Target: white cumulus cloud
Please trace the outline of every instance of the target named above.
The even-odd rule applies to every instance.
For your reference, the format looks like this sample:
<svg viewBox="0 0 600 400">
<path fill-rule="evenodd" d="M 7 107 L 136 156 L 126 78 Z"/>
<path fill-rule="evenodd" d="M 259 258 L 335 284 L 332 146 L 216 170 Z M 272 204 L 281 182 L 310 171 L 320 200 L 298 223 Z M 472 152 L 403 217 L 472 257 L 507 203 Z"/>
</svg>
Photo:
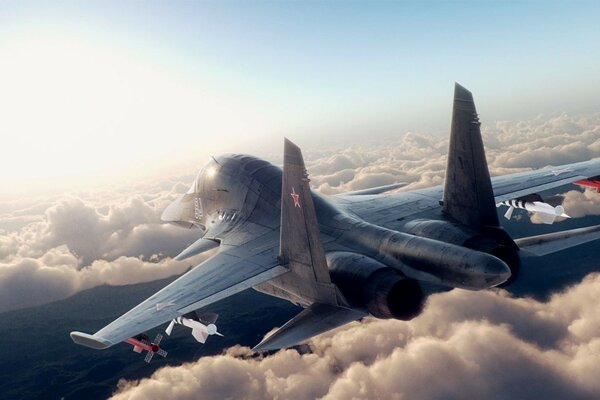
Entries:
<svg viewBox="0 0 600 400">
<path fill-rule="evenodd" d="M 44 199 L 37 202 L 31 200 L 22 205 L 13 201 L 3 202 L 4 215 L 14 218 L 10 221 L 2 220 L 0 235 L 0 312 L 43 304 L 68 297 L 77 292 L 103 284 L 120 285 L 151 281 L 182 273 L 194 263 L 200 262 L 202 256 L 180 262 L 170 259 L 198 237 L 198 231 L 181 229 L 161 222 L 159 217 L 163 207 L 178 192 L 185 191 L 184 186 L 168 178 L 157 184 L 143 185 L 133 188 L 118 188 L 113 191 L 74 194 L 56 197 L 51 203 Z"/>
<path fill-rule="evenodd" d="M 329 194 L 341 193 L 396 182 L 406 182 L 410 184 L 401 191 L 442 184 L 444 179 L 448 142 L 448 138 L 416 133 L 408 133 L 389 140 L 385 143 L 371 146 L 355 145 L 340 149 L 332 150 L 327 155 L 323 150 L 319 152 L 322 156 L 311 159 L 307 166 L 311 176 L 311 182 L 317 190 Z M 481 126 L 490 172 L 493 176 L 502 175 L 538 168 L 588 160 L 600 156 L 600 115 L 572 116 L 565 113 L 554 117 L 539 116 L 533 119 L 522 121 L 497 121 Z"/>
<path fill-rule="evenodd" d="M 432 296 L 423 314 L 410 322 L 367 319 L 319 336 L 309 341 L 309 351 L 283 350 L 267 356 L 253 356 L 248 348 L 234 347 L 217 356 L 204 357 L 193 363 L 161 368 L 151 376 L 137 381 L 120 381 L 113 399 L 192 399 L 196 398 L 217 399 L 231 398 L 250 399 L 278 398 L 285 399 L 368 399 L 377 398 L 400 399 L 462 399 L 466 398 L 523 399 L 594 399 L 600 397 L 600 315 L 595 304 L 600 295 L 600 275 L 596 274 L 545 302 L 513 298 L 503 291 L 472 292 L 459 290 Z"/>
</svg>

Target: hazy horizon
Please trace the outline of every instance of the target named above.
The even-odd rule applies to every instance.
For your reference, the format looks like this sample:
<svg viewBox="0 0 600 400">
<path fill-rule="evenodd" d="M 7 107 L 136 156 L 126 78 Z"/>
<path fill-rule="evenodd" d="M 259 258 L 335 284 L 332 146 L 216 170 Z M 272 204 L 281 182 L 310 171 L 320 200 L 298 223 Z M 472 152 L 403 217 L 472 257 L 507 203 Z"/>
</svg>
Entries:
<svg viewBox="0 0 600 400">
<path fill-rule="evenodd" d="M 0 126 L 5 151 L 0 158 L 0 192 L 26 193 L 40 186 L 74 188 L 87 187 L 90 181 L 109 182 L 171 169 L 216 154 L 254 148 L 277 152 L 284 135 L 309 146 L 321 141 L 351 143 L 362 139 L 376 140 L 411 132 L 442 136 L 448 131 L 453 82 L 457 81 L 473 91 L 484 126 L 503 120 L 530 120 L 538 115 L 589 114 L 600 108 L 600 80 L 594 66 L 600 64 L 600 54 L 589 47 L 600 40 L 600 31 L 594 17 L 600 10 L 598 3 L 578 3 L 576 7 L 555 2 L 484 3 L 476 2 L 366 2 L 143 2 L 56 2 L 26 1 L 0 3 L 0 107 L 3 111 Z"/>
</svg>

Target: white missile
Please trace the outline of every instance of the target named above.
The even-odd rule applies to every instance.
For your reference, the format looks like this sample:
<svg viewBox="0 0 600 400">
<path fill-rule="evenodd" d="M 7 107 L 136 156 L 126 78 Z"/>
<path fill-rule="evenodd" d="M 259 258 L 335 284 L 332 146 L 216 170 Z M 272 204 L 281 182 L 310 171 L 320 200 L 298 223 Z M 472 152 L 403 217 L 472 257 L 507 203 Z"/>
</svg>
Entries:
<svg viewBox="0 0 600 400">
<path fill-rule="evenodd" d="M 211 323 L 206 325 L 198 320 L 181 316 L 176 318 L 171 321 L 165 330 L 166 334 L 170 336 L 170 335 L 175 324 L 182 325 L 192 329 L 192 336 L 200 343 L 204 344 L 206 341 L 209 335 L 213 335 L 224 336 L 218 332 L 215 324 Z"/>
<path fill-rule="evenodd" d="M 551 224 L 555 221 L 556 217 L 570 218 L 570 216 L 566 214 L 564 208 L 560 205 L 554 207 L 551 205 L 542 201 L 527 201 L 516 199 L 504 201 L 497 204 L 497 207 L 504 205 L 509 207 L 507 211 L 504 215 L 505 218 L 510 220 L 515 208 L 523 209 L 528 211 L 537 213 L 541 221 L 546 224 Z"/>
</svg>

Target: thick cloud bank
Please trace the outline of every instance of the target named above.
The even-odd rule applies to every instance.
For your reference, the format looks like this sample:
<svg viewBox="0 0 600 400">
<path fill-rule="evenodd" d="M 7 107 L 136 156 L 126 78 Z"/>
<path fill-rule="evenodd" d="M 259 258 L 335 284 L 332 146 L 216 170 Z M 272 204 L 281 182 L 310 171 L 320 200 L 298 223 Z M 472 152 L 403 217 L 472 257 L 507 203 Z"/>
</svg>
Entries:
<svg viewBox="0 0 600 400">
<path fill-rule="evenodd" d="M 353 146 L 337 152 L 332 156 L 324 152 L 311 159 L 308 166 L 311 177 L 311 183 L 321 192 L 330 194 L 356 190 L 398 182 L 410 182 L 402 191 L 441 184 L 444 179 L 448 139 L 415 133 L 409 133 L 375 146 Z M 584 116 L 572 116 L 564 114 L 551 118 L 540 116 L 534 119 L 525 121 L 499 121 L 489 125 L 484 122 L 482 133 L 491 175 L 502 175 L 552 165 L 558 165 L 588 160 L 595 157 L 600 157 L 600 115 Z"/>
<path fill-rule="evenodd" d="M 580 218 L 589 215 L 600 215 L 600 193 L 599 193 L 592 189 L 587 189 L 582 192 L 574 190 L 563 194 L 564 198 L 563 205 L 567 214 L 574 218 Z"/>
<path fill-rule="evenodd" d="M 423 314 L 410 322 L 370 319 L 318 336 L 309 342 L 310 352 L 285 350 L 263 357 L 253 357 L 247 348 L 235 347 L 218 356 L 200 358 L 197 362 L 159 369 L 151 377 L 137 381 L 120 381 L 113 399 L 227 399 L 269 399 L 371 399 L 375 398 L 398 399 L 543 399 L 600 399 L 600 313 L 596 305 L 600 294 L 600 274 L 589 276 L 581 283 L 543 303 L 530 299 L 515 299 L 503 291 L 472 292 L 460 290 L 432 296 Z"/>
<path fill-rule="evenodd" d="M 172 183 L 173 189 L 166 190 L 150 186 L 135 189 L 138 195 L 131 191 L 117 191 L 110 195 L 99 193 L 60 197 L 51 202 L 41 201 L 35 206 L 28 205 L 24 208 L 19 208 L 14 204 L 3 204 L 4 209 L 14 208 L 3 215 L 0 240 L 0 312 L 41 304 L 65 298 L 79 291 L 104 284 L 119 285 L 143 282 L 159 279 L 184 272 L 191 265 L 189 261 L 177 262 L 167 258 L 176 254 L 197 236 L 197 232 L 179 229 L 160 222 L 159 217 L 163 205 L 174 196 L 180 184 Z"/>
</svg>

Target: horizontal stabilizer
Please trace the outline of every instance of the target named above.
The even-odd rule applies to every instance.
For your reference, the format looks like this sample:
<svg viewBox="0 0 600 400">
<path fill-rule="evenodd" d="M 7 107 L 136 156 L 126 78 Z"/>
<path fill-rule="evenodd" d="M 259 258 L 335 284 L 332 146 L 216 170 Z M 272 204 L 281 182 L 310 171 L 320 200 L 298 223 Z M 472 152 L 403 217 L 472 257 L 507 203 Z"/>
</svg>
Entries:
<svg viewBox="0 0 600 400">
<path fill-rule="evenodd" d="M 397 183 L 391 184 L 375 187 L 354 191 L 343 193 L 340 195 L 345 196 L 368 195 L 374 195 L 384 193 L 393 190 L 401 188 L 406 186 L 409 184 L 406 182 L 401 182 Z"/>
<path fill-rule="evenodd" d="M 564 231 L 516 239 L 515 242 L 521 249 L 538 256 L 543 256 L 557 252 L 596 240 L 600 239 L 600 225 L 596 225 L 590 227 L 580 228 Z"/>
<path fill-rule="evenodd" d="M 185 249 L 178 255 L 173 259 L 180 261 L 215 248 L 219 246 L 219 242 L 212 240 L 208 239 L 200 238 Z"/>
<path fill-rule="evenodd" d="M 253 351 L 263 351 L 274 350 L 291 346 L 317 335 L 366 316 L 367 314 L 358 310 L 342 307 L 324 304 L 315 303 L 304 310 L 271 335 L 264 339 L 263 341 L 253 348 Z"/>
</svg>

